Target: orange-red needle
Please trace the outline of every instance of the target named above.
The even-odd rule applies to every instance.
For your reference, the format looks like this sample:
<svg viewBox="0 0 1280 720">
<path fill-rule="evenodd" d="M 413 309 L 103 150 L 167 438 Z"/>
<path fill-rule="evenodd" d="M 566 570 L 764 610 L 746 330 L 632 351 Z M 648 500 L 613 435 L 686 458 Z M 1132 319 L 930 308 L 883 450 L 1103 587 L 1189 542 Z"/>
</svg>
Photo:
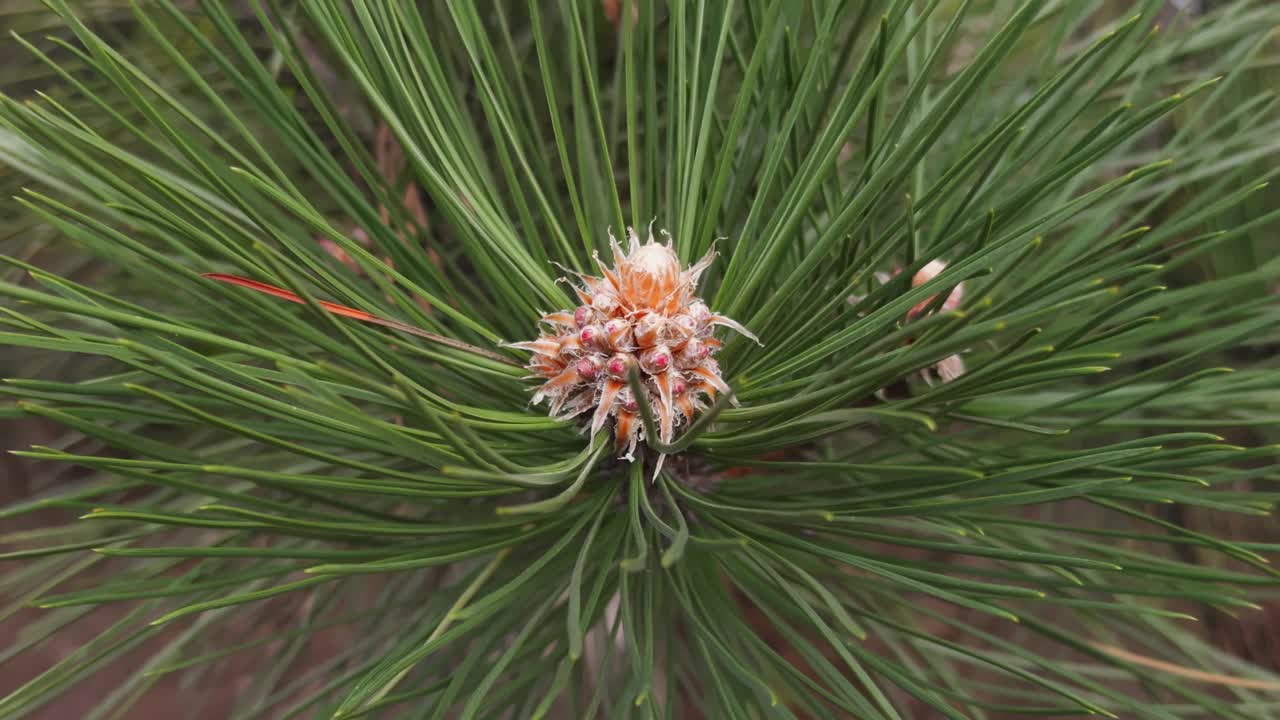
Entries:
<svg viewBox="0 0 1280 720">
<path fill-rule="evenodd" d="M 427 339 L 437 343 L 489 358 L 508 365 L 516 365 L 512 361 L 498 354 L 468 344 L 460 341 L 423 330 L 399 321 L 382 318 L 364 311 L 322 300 L 316 300 L 317 304 L 326 311 L 336 315 L 386 327 Z M 305 300 L 297 294 L 279 287 L 244 277 L 220 273 L 202 273 L 203 277 L 252 290 L 294 303 L 305 304 Z"/>
</svg>

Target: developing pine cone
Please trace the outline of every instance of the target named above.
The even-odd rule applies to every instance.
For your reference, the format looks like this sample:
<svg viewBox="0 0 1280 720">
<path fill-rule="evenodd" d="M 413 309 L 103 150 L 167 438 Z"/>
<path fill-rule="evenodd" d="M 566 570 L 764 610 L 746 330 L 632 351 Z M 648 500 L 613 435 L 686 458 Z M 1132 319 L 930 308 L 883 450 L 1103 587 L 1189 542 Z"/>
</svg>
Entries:
<svg viewBox="0 0 1280 720">
<path fill-rule="evenodd" d="M 578 275 L 581 285 L 573 287 L 581 303 L 576 309 L 546 314 L 541 320 L 548 328 L 537 339 L 512 345 L 534 353 L 527 367 L 546 381 L 534 395 L 534 403 L 550 400 L 550 415 L 564 419 L 592 411 L 591 432 L 592 437 L 613 417 L 616 451 L 633 460 L 633 451 L 643 433 L 638 401 L 626 381 L 632 368 L 638 368 L 649 405 L 655 412 L 661 441 L 670 443 L 675 427 L 689 422 L 719 393 L 729 393 L 714 356 L 723 344 L 712 335 L 716 326 L 725 326 L 758 342 L 742 325 L 715 313 L 695 294 L 698 279 L 715 258 L 713 251 L 684 271 L 672 247 L 655 242 L 651 231 L 648 241 L 642 244 L 633 229 L 628 229 L 629 248 L 625 255 L 614 237 L 609 237 L 615 266 L 609 269 L 597 254 L 595 259 L 604 277 Z"/>
</svg>

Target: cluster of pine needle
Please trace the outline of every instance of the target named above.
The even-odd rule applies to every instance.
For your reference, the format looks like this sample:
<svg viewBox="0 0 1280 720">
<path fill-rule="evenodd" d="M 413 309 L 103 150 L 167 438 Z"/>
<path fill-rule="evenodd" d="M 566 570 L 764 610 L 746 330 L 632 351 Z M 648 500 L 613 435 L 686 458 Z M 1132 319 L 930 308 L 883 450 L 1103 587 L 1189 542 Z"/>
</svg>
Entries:
<svg viewBox="0 0 1280 720">
<path fill-rule="evenodd" d="M 17 456 L 0 522 L 0 718 L 63 717 L 89 691 L 91 719 L 146 717 L 167 687 L 182 695 L 184 718 L 815 718 L 991 720 L 1092 715 L 1150 720 L 1259 720 L 1280 714 L 1280 676 L 1220 649 L 1198 618 L 1246 617 L 1277 598 L 1276 544 L 1222 531 L 1230 518 L 1266 517 L 1275 501 L 1280 395 L 1276 159 L 1279 7 L 1264 0 L 1209 2 L 1030 0 L 537 0 L 485 3 L 456 0 L 11 0 L 0 12 L 13 37 L 0 53 L 0 185 L 16 199 L 0 210 L 0 416 Z M 673 401 L 637 402 L 633 463 L 581 417 L 549 417 L 515 343 L 538 337 L 542 315 L 580 304 L 566 278 L 597 275 L 612 231 L 666 228 L 682 269 L 715 251 L 697 286 L 706 308 L 755 334 L 715 333 L 718 398 L 671 420 Z"/>
</svg>

